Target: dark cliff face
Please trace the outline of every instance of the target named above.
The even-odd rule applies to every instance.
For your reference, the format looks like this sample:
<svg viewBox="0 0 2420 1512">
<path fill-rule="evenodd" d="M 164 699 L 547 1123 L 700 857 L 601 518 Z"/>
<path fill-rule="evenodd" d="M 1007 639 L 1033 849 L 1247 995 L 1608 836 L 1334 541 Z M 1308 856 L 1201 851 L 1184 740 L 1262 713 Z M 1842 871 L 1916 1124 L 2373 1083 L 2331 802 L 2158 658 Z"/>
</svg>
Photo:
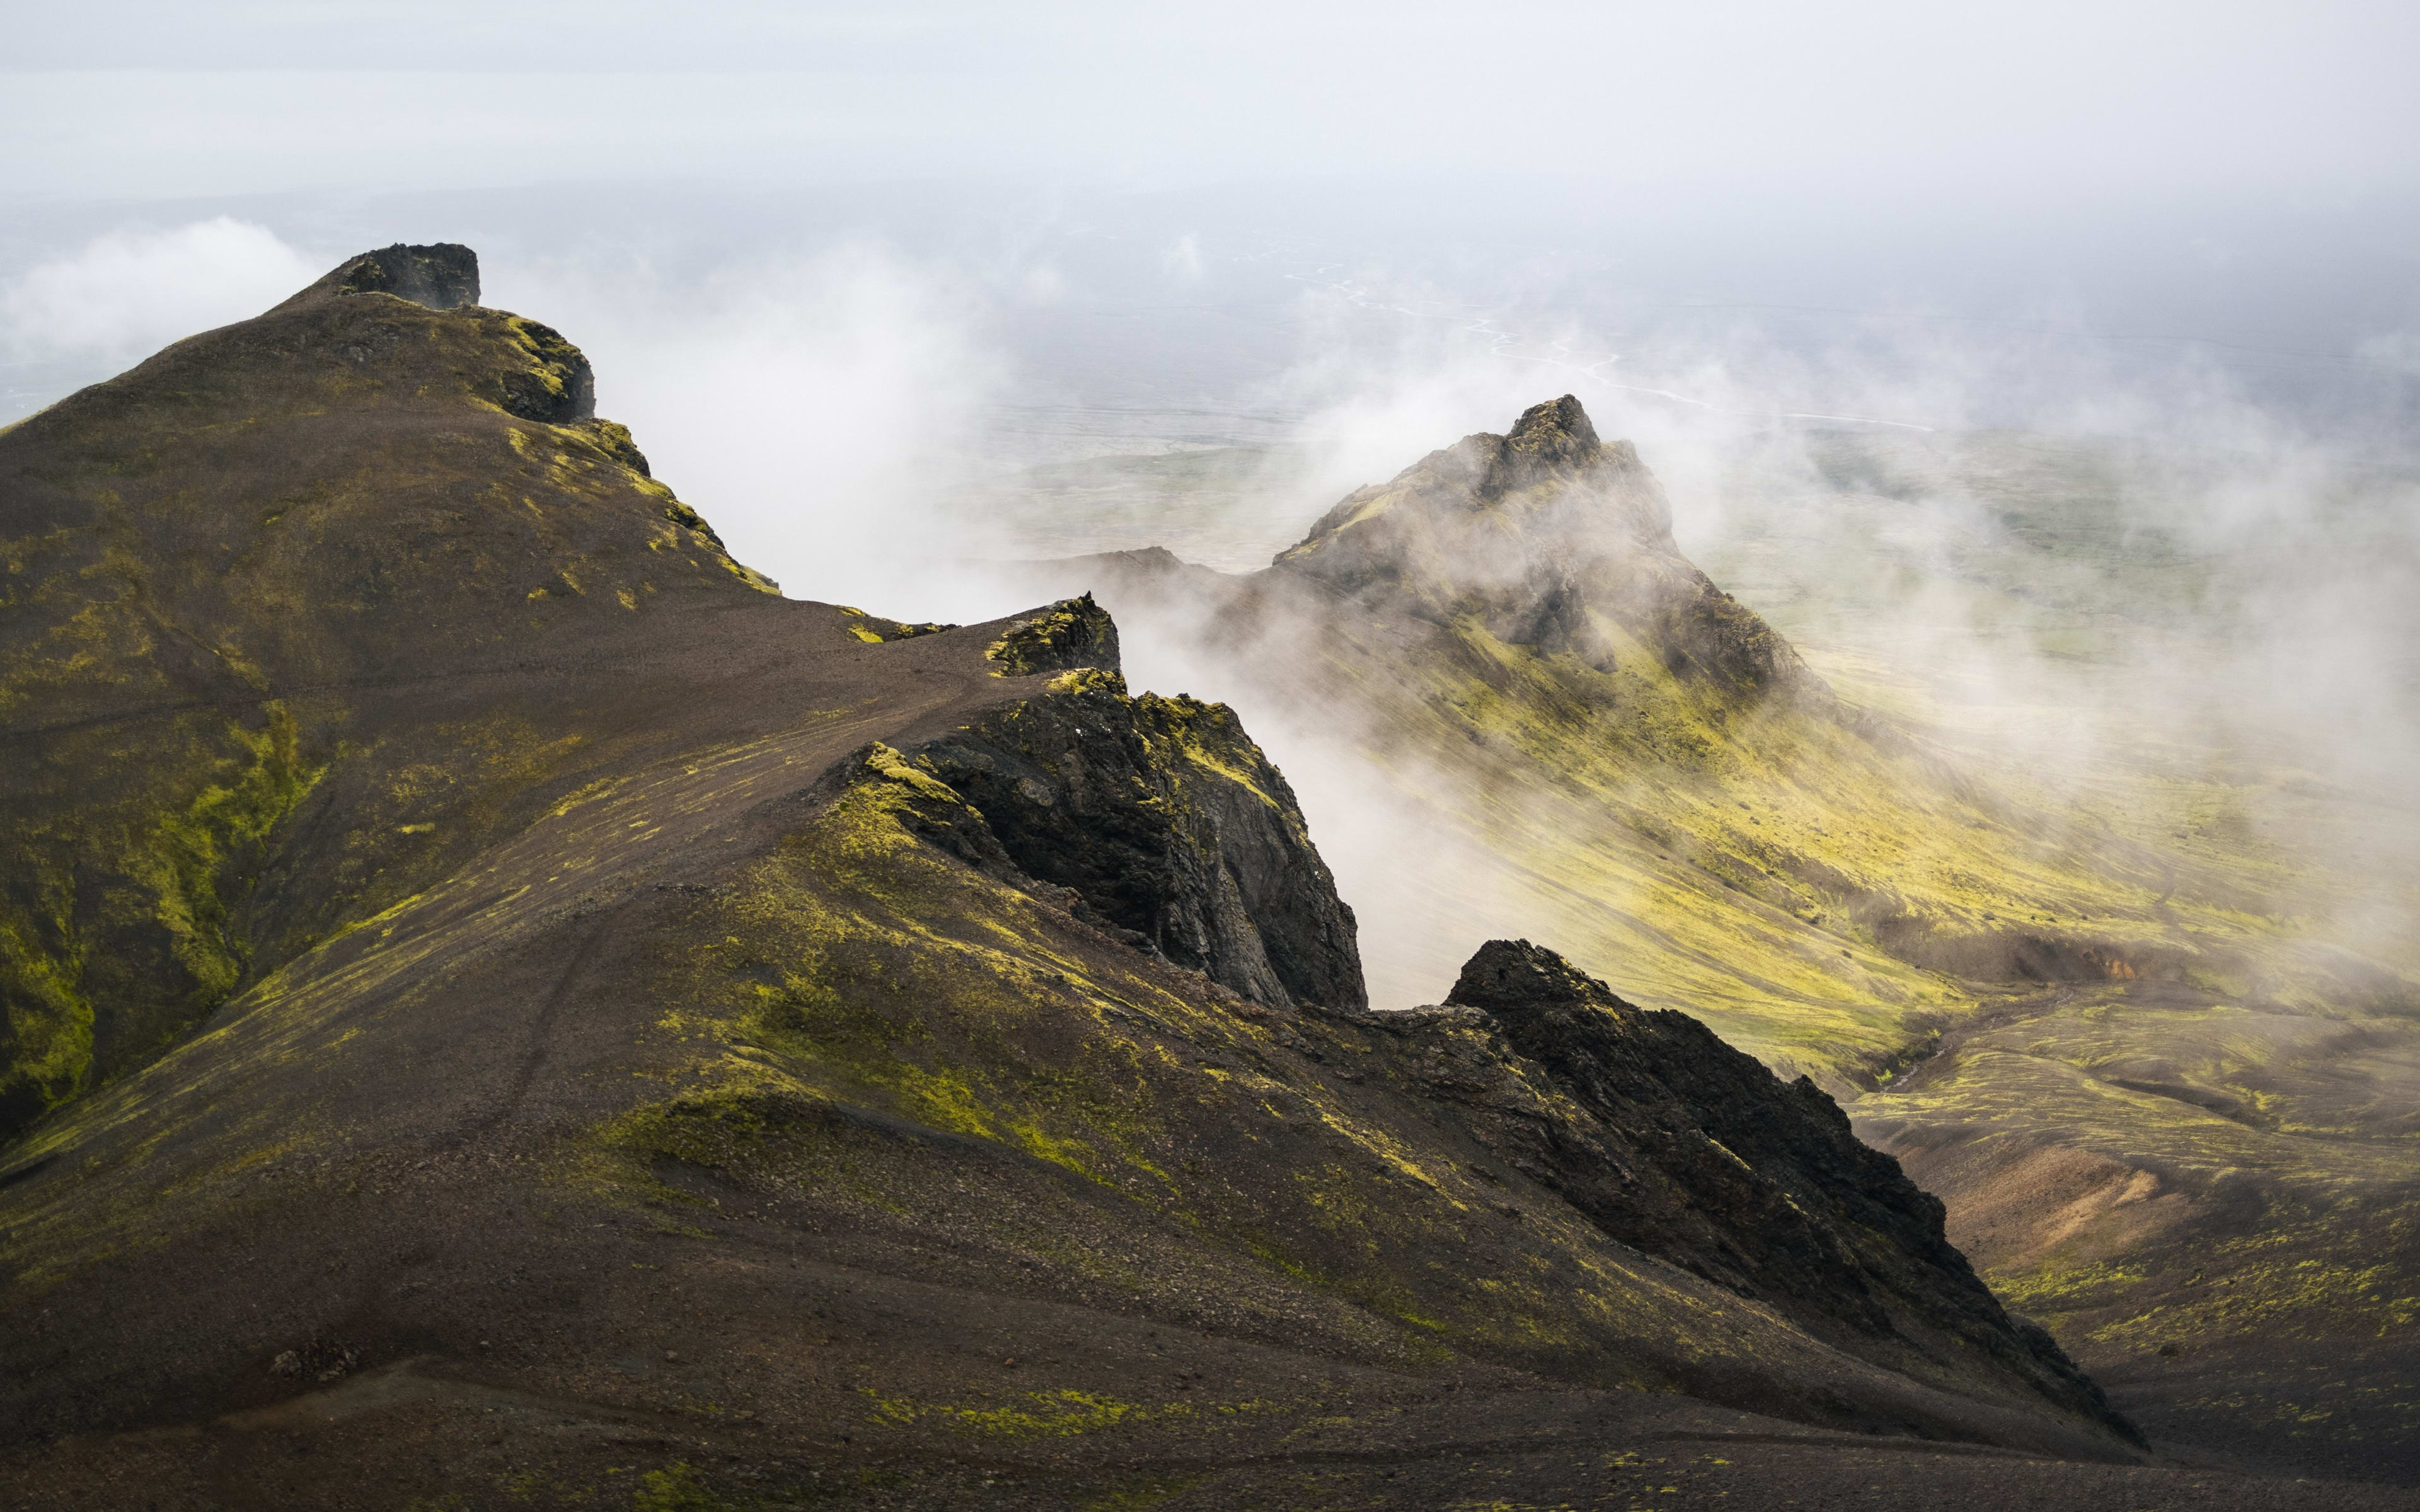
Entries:
<svg viewBox="0 0 2420 1512">
<path fill-rule="evenodd" d="M 442 243 L 427 245 L 395 244 L 352 257 L 274 308 L 281 311 L 347 297 L 373 293 L 390 294 L 435 311 L 479 303 L 480 282 L 476 254 L 461 244 Z"/>
<path fill-rule="evenodd" d="M 1378 609 L 1445 623 L 1475 615 L 1499 640 L 1577 656 L 1602 670 L 1613 665 L 1625 636 L 1671 667 L 1743 695 L 1780 688 L 1820 696 L 1821 686 L 1782 639 L 1687 562 L 1672 540 L 1670 509 L 1660 486 L 1627 441 L 1603 442 L 1576 398 L 1569 395 L 1527 409 L 1509 434 L 1478 433 L 1415 464 L 1388 483 L 1356 490 L 1315 524 L 1305 540 L 1276 558 L 1275 569 L 1323 582 Z"/>
<path fill-rule="evenodd" d="M 948 788 L 909 805 L 920 834 L 988 873 L 1041 892 L 1133 947 L 1196 971 L 1256 1004 L 1359 1009 L 1367 1003 L 1354 916 L 1316 850 L 1291 788 L 1225 705 L 1126 692 L 1114 621 L 1087 594 L 1013 621 L 985 652 L 1001 678 L 1049 678 L 1024 699 L 892 755 Z"/>
<path fill-rule="evenodd" d="M 2133 1434 L 2046 1334 L 2010 1319 L 1944 1235 L 1942 1204 L 1906 1180 L 1896 1161 L 1858 1141 L 1837 1103 L 1804 1076 L 1787 1085 L 1683 1012 L 1638 1010 L 1552 952 L 1525 941 L 1492 941 L 1473 955 L 1441 1010 L 1415 1011 L 1404 1028 L 1450 1048 L 1451 1072 L 1431 1078 L 1435 1093 L 1468 1109 L 1474 1132 L 1523 1173 L 1558 1192 L 1607 1235 L 1770 1305 L 1836 1347 L 1890 1361 L 1904 1352 L 1975 1351 L 2030 1383 L 2053 1403 Z"/>
<path fill-rule="evenodd" d="M 1024 875 L 1073 891 L 1083 914 L 1104 921 L 1134 945 L 1194 969 L 1254 1003 L 1359 1008 L 1367 1004 L 1354 918 L 1312 844 L 1293 792 L 1228 708 L 1186 698 L 1129 697 L 1112 659 L 1053 679 L 1046 691 L 914 749 L 918 763 L 968 799 L 1004 856 Z M 1034 623 L 1107 626 L 1107 617 L 1086 600 L 1060 605 Z M 1089 628 L 1075 638 L 1114 655 L 1114 629 Z M 961 854 L 979 857 L 985 842 L 977 838 Z"/>
</svg>

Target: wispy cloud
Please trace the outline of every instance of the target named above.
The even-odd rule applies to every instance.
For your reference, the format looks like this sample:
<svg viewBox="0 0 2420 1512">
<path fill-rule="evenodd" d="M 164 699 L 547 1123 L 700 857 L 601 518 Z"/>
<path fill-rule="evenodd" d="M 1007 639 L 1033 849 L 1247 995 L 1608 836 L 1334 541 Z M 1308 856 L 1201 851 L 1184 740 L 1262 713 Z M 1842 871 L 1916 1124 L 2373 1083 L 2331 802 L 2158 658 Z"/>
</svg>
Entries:
<svg viewBox="0 0 2420 1512">
<path fill-rule="evenodd" d="M 587 351 L 597 372 L 599 410 L 630 425 L 658 475 L 707 517 L 739 557 L 776 578 L 793 596 L 856 602 L 876 612 L 923 616 L 949 609 L 922 569 L 928 560 L 980 555 L 993 545 L 980 527 L 940 505 L 970 462 L 974 427 L 1008 380 L 1008 360 L 984 335 L 985 303 L 964 277 L 862 240 L 786 257 L 756 257 L 689 281 L 668 278 L 643 265 L 573 261 L 496 265 L 488 274 L 488 301 L 549 320 Z"/>
<path fill-rule="evenodd" d="M 122 361 L 147 353 L 181 336 L 258 314 L 324 271 L 318 260 L 260 225 L 222 216 L 163 230 L 120 230 L 102 235 L 71 253 L 39 263 L 0 291 L 0 340 L 27 358 Z"/>
</svg>

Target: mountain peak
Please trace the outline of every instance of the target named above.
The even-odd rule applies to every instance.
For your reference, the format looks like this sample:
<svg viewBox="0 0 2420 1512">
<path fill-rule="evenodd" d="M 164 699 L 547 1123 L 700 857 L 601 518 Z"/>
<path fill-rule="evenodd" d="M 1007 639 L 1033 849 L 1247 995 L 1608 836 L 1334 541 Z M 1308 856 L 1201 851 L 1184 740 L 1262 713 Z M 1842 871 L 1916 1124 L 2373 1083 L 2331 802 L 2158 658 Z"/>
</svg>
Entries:
<svg viewBox="0 0 2420 1512">
<path fill-rule="evenodd" d="M 1629 1010 L 1606 984 L 1579 971 L 1556 952 L 1523 939 L 1488 941 L 1468 960 L 1445 1001 L 1447 1005 L 1478 1008 L 1491 1012 L 1542 1001 L 1587 1001 L 1612 1010 Z"/>
<path fill-rule="evenodd" d="M 1273 564 L 1391 611 L 1444 625 L 1475 614 L 1499 640 L 1573 654 L 1600 671 L 1611 671 L 1617 640 L 1628 638 L 1671 668 L 1752 696 L 1776 685 L 1816 687 L 1795 655 L 1761 619 L 1721 592 L 1681 553 L 1671 534 L 1671 510 L 1660 486 L 1628 441 L 1603 442 L 1577 397 L 1568 394 L 1527 408 L 1508 434 L 1478 433 L 1341 501 Z"/>
<path fill-rule="evenodd" d="M 477 303 L 481 293 L 477 255 L 469 246 L 450 243 L 411 245 L 397 243 L 351 257 L 274 308 L 284 310 L 366 293 L 387 293 L 437 311 Z"/>
<path fill-rule="evenodd" d="M 1595 428 L 1576 396 L 1567 394 L 1526 409 L 1503 441 L 1500 451 L 1501 461 L 1517 464 L 1578 467 L 1596 461 L 1603 447 Z"/>
</svg>

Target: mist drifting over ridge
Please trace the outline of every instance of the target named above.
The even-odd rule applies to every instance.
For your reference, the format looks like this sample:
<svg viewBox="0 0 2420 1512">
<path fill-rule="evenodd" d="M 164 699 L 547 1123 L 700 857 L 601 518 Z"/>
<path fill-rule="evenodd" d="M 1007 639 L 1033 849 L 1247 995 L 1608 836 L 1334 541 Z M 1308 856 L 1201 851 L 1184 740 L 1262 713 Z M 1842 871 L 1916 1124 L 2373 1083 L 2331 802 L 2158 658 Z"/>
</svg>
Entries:
<svg viewBox="0 0 2420 1512">
<path fill-rule="evenodd" d="M 1681 544 L 1816 656 L 1847 657 L 1916 707 L 2050 780 L 2148 733 L 2225 730 L 2231 750 L 2292 746 L 2297 765 L 2375 791 L 2397 780 L 2415 742 L 2412 414 L 2420 379 L 2403 362 L 2388 283 L 2370 285 L 2361 316 L 2333 312 L 2334 352 L 2278 268 L 2251 280 L 2203 248 L 2182 252 L 2209 277 L 2201 323 L 2168 327 L 2108 289 L 2147 283 L 2152 256 L 2108 269 L 2096 303 L 2079 285 L 1962 289 L 1967 304 L 1876 295 L 1866 308 L 1750 298 L 1821 277 L 1804 267 L 1699 269 L 1701 298 L 1638 236 L 1607 238 L 1601 217 L 1525 212 L 1560 245 L 1471 234 L 1401 211 L 1287 227 L 1237 226 L 1235 191 L 1081 198 L 996 190 L 973 202 L 903 189 L 822 195 L 855 224 L 813 233 L 720 195 L 689 193 L 677 229 L 566 195 L 439 197 L 440 215 L 484 223 L 489 302 L 541 313 L 595 355 L 603 409 L 631 424 L 659 469 L 786 591 L 917 619 L 974 620 L 1015 608 L 1016 595 L 967 565 L 1160 544 L 1229 571 L 1263 563 L 1340 496 L 1556 391 L 1578 394 L 1606 436 L 1632 439 L 1672 496 Z M 0 302 L 20 383 L 99 375 L 184 332 L 250 314 L 321 255 L 304 234 L 225 215 L 72 241 L 8 277 Z M 2007 501 L 2010 447 L 2071 497 L 2106 559 L 2029 552 Z M 1124 455 L 1217 471 L 1218 490 L 1032 488 L 1049 469 Z M 1215 672 L 1172 650 L 1163 671 L 1147 633 L 1135 641 L 1138 681 L 1219 696 Z M 272 212 L 303 228 L 330 213 L 288 199 Z M 2274 347 L 2234 340 L 2268 321 Z"/>
<path fill-rule="evenodd" d="M 585 1348 L 731 1264 L 707 1227 L 763 1222 L 783 1305 L 736 1373 L 700 1329 L 521 1388 L 716 1418 L 732 1381 L 819 1380 L 806 1451 L 853 1474 L 879 1436 L 1064 1459 L 1210 1425 L 1337 1448 L 1266 1402 L 1331 1388 L 1301 1319 L 1382 1340 L 1388 1431 L 1497 1433 L 1489 1380 L 1419 1383 L 1458 1358 L 1578 1373 L 1599 1403 L 1697 1389 L 1525 1323 L 1519 1294 L 1606 1310 L 1521 1254 L 1591 1229 L 1546 1189 L 1574 1171 L 1626 1220 L 1630 1156 L 1577 1145 L 1541 1164 L 1520 1088 L 1592 1013 L 1662 1024 L 1899 1180 L 1916 1238 L 2166 1453 L 2279 1474 L 2420 1480 L 2420 12 L 2383 3 L 1314 6 L 466 5 L 180 8 L 132 0 L 23 18 L 0 74 L 0 439 L 16 448 L 0 709 L 47 764 L 0 812 L 12 825 L 115 761 L 170 797 L 89 842 L 34 823 L 0 899 L 1 1045 L 77 1042 L 81 876 L 124 837 L 116 939 L 211 917 L 189 866 L 308 853 L 344 887 L 259 880 L 301 961 L 386 951 L 392 921 L 494 897 L 501 848 L 530 886 L 500 903 L 560 947 L 486 1005 L 498 935 L 460 914 L 459 1082 L 507 1065 L 480 1036 L 526 1022 L 523 1091 L 636 1036 L 662 1074 L 579 1074 L 581 1177 L 624 1162 L 634 1257 Z M 209 604 L 218 558 L 361 629 L 363 655 L 421 656 L 349 564 L 476 597 L 474 677 L 285 691 L 132 576 L 69 558 L 145 510 L 154 578 Z M 484 310 L 327 301 L 281 329 L 372 332 L 274 420 L 300 441 L 120 500 L 118 395 L 179 447 L 173 376 L 219 352 L 213 447 L 297 368 L 256 316 L 368 248 L 445 241 L 475 250 Z M 191 770 L 103 719 L 56 721 L 22 666 L 140 722 L 158 710 L 63 659 L 85 598 L 123 618 L 126 667 L 196 679 Z M 339 1309 L 236 1365 L 254 1406 L 398 1364 Z M 880 1274 L 978 1296 L 923 1346 L 799 1290 Z M 1196 921 L 1317 903 L 1223 978 L 1149 900 L 1177 878 Z M 0 1147 L 1 1260 L 82 1165 Z M 698 971 L 623 991 L 609 872 Z M 30 1138 L 49 1140 L 127 1087 L 58 1054 Z M 516 1368 L 531 1286 L 443 1346 L 480 1370 Z M 178 816 L 193 792 L 287 802 L 210 853 Z M 656 1470 L 636 1505 L 755 1505 L 656 1495 L 734 1485 L 701 1453 Z M 1352 991 L 1305 996 L 1276 970 L 1312 934 Z M 1530 963 L 1553 1002 L 1491 995 L 1479 963 Z M 1152 1258 L 1171 1220 L 1223 1257 L 1199 1273 Z M 348 384 L 400 332 L 414 390 Z M 1446 1143 L 1363 1115 L 1413 1088 Z M 1515 1056 L 1491 1039 L 1486 1001 L 1544 1015 Z M 1276 1389 L 1222 1399 L 1227 1364 L 1257 1350 Z M 409 995 L 349 1008 L 382 1032 L 419 1033 Z M 564 1253 L 574 1296 L 607 1223 L 581 1218 Z M 1803 1489 L 1771 1473 L 1720 1483 L 1726 1506 Z M 362 463 L 388 420 L 413 437 L 391 478 Z M 681 792 L 684 867 L 643 855 Z M 258 1006 L 231 946 L 214 1021 Z M 1223 1098 L 1243 1135 L 1203 1145 L 1187 1120 Z M 1174 1289 L 1094 1313 L 1112 1272 Z M 1586 1429 L 1586 1475 L 1648 1474 Z M 1063 1344 L 1098 1336 L 1118 1362 L 1057 1375 Z M 1000 1497 L 990 1459 L 927 1503 Z M 1390 1246 L 1444 1310 L 1363 1265 Z M 1735 1319 L 1678 1347 L 1761 1351 Z M 222 535 L 205 548 L 182 513 L 211 487 Z M 346 1064 L 341 1040 L 249 1083 Z M 1689 1223 L 1724 1206 L 1719 1180 L 1671 1199 Z M 1011 1216 L 952 1228 L 974 1186 Z M 335 1254 L 375 1233 L 327 1203 Z M 1719 1142 L 1704 1171 L 1763 1178 Z M 498 1273 L 482 1234 L 457 1276 Z M 736 1019 L 681 1015 L 725 988 Z M 767 864 L 735 881 L 741 827 Z"/>
</svg>

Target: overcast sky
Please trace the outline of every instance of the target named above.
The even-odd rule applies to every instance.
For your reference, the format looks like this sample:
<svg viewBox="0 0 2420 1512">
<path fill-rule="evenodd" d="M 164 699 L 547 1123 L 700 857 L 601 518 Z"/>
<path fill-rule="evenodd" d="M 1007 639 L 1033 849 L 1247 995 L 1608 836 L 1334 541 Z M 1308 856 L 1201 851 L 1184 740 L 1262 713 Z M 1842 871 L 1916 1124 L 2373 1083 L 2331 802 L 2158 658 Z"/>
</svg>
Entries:
<svg viewBox="0 0 2420 1512">
<path fill-rule="evenodd" d="M 870 177 L 1006 174 L 1156 185 L 1207 178 L 1492 171 L 1728 192 L 1788 189 L 1885 206 L 1915 195 L 2051 208 L 2128 197 L 2271 196 L 2308 204 L 2408 192 L 2420 172 L 2419 7 L 2403 0 L 1964 0 L 1352 4 L 1218 0 L 1218 4 L 613 3 L 189 3 L 13 7 L 0 102 L 0 192 L 16 198 L 209 194 L 319 187 L 407 188 L 669 173 Z"/>
<path fill-rule="evenodd" d="M 0 422 L 180 334 L 251 312 L 350 251 L 393 240 L 470 240 L 487 260 L 490 296 L 559 315 L 577 286 L 599 312 L 783 283 L 769 269 L 853 246 L 881 249 L 888 277 L 1022 399 L 1244 405 L 1341 331 L 1305 292 L 1360 312 L 1363 345 L 1442 322 L 1521 332 L 1526 355 L 1621 347 L 1636 370 L 1648 329 L 1712 344 L 1743 320 L 1780 346 L 1937 365 L 1937 338 L 1965 331 L 1999 343 L 1993 381 L 2029 404 L 2040 372 L 2006 344 L 2049 329 L 2104 344 L 2119 366 L 2230 363 L 2257 392 L 2395 432 L 2420 395 L 2420 7 L 2408 0 L 2109 0 L 1431 4 L 743 3 L 146 3 L 14 8 L 0 84 Z M 1851 403 L 1823 373 L 1774 407 Z"/>
<path fill-rule="evenodd" d="M 924 557 L 990 551 L 984 511 L 951 502 L 967 478 L 1066 457 L 1276 442 L 1318 454 L 1320 495 L 1277 501 L 1307 520 L 1342 491 L 1564 390 L 1654 458 L 1690 541 L 1720 527 L 1714 480 L 1745 445 L 1797 428 L 1860 424 L 1904 436 L 1995 427 L 2148 440 L 2260 479 L 2335 477 L 2338 455 L 2391 455 L 2404 478 L 2420 415 L 2420 0 L 1489 0 L 922 3 L 205 0 L 15 1 L 0 29 L 0 424 L 120 369 L 178 336 L 258 313 L 352 253 L 395 241 L 463 240 L 480 252 L 487 301 L 557 324 L 597 361 L 599 400 L 747 559 L 810 596 L 855 596 L 910 618 L 969 616 L 919 594 Z M 2266 483 L 2221 516 L 2280 531 L 2314 518 L 2319 486 Z"/>
</svg>

